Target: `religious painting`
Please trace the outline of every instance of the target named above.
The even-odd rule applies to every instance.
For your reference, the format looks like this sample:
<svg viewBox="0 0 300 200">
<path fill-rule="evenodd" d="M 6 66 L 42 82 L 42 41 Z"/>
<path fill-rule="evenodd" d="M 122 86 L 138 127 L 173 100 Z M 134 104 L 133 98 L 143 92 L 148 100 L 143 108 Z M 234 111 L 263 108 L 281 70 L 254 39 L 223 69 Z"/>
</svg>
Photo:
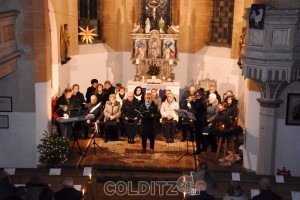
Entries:
<svg viewBox="0 0 300 200">
<path fill-rule="evenodd" d="M 146 58 L 147 43 L 146 42 L 143 38 L 142 40 L 135 40 L 134 49 L 134 58 L 139 59 Z"/>
<path fill-rule="evenodd" d="M 287 102 L 286 119 L 286 125 L 300 125 L 300 94 L 290 93 L 288 95 Z"/>
<path fill-rule="evenodd" d="M 249 18 L 249 28 L 262 29 L 263 29 L 264 25 L 264 21 L 266 5 L 264 4 L 252 4 L 251 6 Z"/>
<path fill-rule="evenodd" d="M 175 41 L 173 40 L 165 40 L 164 43 L 163 52 L 164 50 L 164 59 L 174 59 L 176 58 L 175 54 L 176 56 Z"/>
</svg>

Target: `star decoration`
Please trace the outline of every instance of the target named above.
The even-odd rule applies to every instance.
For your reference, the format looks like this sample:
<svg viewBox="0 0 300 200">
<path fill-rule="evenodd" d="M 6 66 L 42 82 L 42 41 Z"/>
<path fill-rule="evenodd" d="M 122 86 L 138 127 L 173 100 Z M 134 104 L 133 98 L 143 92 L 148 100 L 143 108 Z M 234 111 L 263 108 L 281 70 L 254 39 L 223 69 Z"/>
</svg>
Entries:
<svg viewBox="0 0 300 200">
<path fill-rule="evenodd" d="M 94 40 L 94 36 L 99 36 L 96 34 L 92 32 L 96 30 L 96 28 L 91 30 L 90 31 L 88 26 L 87 25 L 86 29 L 84 29 L 80 27 L 79 27 L 81 31 L 80 33 L 79 31 L 79 35 L 83 36 L 81 38 L 82 43 L 83 42 L 86 41 L 86 44 L 91 43 L 92 43 L 92 40 Z"/>
</svg>

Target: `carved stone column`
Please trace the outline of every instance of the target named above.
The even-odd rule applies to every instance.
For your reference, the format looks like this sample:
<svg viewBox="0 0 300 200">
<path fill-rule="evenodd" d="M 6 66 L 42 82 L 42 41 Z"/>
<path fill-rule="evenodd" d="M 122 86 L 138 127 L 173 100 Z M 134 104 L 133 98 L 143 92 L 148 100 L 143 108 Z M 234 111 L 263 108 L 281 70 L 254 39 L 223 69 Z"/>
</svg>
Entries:
<svg viewBox="0 0 300 200">
<path fill-rule="evenodd" d="M 247 28 L 247 37 L 245 47 L 245 53 L 242 58 L 243 64 L 243 74 L 245 78 L 250 78 L 258 84 L 261 94 L 261 98 L 257 100 L 260 104 L 259 145 L 257 165 L 257 174 L 274 174 L 274 168 L 276 147 L 277 121 L 278 116 L 277 109 L 283 101 L 279 99 L 281 93 L 292 81 L 299 80 L 300 74 L 300 43 L 299 14 L 299 10 L 285 10 L 267 9 L 265 15 L 264 27 L 262 30 L 258 29 L 251 29 Z M 245 18 L 249 20 L 249 10 Z"/>
</svg>

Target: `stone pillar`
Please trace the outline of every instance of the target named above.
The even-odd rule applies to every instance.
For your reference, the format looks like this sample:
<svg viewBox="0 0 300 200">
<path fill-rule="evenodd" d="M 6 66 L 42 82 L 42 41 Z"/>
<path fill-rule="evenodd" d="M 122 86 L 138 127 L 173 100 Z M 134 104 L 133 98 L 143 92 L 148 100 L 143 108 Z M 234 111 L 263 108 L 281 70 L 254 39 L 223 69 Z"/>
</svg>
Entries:
<svg viewBox="0 0 300 200">
<path fill-rule="evenodd" d="M 263 174 L 272 175 L 274 174 L 274 170 L 276 146 L 277 124 L 277 120 L 278 114 L 277 109 L 282 101 L 267 101 L 261 98 L 257 100 L 260 104 L 260 113 L 259 136 L 259 145 L 257 165 L 257 169 L 256 173 L 261 175 Z"/>
<path fill-rule="evenodd" d="M 271 9 L 266 9 L 263 29 L 256 29 L 247 27 L 245 50 L 245 54 L 242 58 L 243 74 L 245 78 L 250 78 L 258 84 L 261 94 L 261 99 L 258 100 L 260 104 L 259 144 L 257 166 L 257 174 L 263 174 L 274 175 L 274 169 L 276 148 L 277 122 L 277 109 L 283 101 L 278 98 L 282 92 L 290 83 L 299 79 L 300 69 L 299 63 L 300 59 L 300 51 L 299 40 L 300 34 L 298 24 L 300 20 L 299 16 L 300 10 L 293 9 L 289 10 L 269 8 Z M 249 11 L 248 9 L 246 18 L 249 19 Z"/>
</svg>

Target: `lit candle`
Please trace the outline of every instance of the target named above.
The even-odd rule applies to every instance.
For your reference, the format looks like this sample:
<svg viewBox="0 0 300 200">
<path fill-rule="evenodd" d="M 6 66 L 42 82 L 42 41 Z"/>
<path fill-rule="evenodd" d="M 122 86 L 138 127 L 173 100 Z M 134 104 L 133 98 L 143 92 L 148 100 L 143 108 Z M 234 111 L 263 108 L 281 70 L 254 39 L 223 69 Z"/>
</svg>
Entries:
<svg viewBox="0 0 300 200">
<path fill-rule="evenodd" d="M 173 60 L 171 58 L 169 61 L 170 66 L 171 65 L 173 64 Z"/>
<path fill-rule="evenodd" d="M 140 63 L 138 58 L 137 60 L 136 58 L 136 64 L 139 64 Z"/>
<path fill-rule="evenodd" d="M 92 176 L 91 172 L 89 175 L 89 179 L 91 180 Z"/>
<path fill-rule="evenodd" d="M 183 192 L 184 200 L 186 196 L 186 192 Z"/>
<path fill-rule="evenodd" d="M 84 197 L 85 191 L 85 189 L 82 189 L 82 193 Z"/>
<path fill-rule="evenodd" d="M 144 76 L 142 76 L 142 81 L 144 81 Z"/>
<path fill-rule="evenodd" d="M 163 80 L 165 80 L 165 76 L 163 76 Z"/>
</svg>

